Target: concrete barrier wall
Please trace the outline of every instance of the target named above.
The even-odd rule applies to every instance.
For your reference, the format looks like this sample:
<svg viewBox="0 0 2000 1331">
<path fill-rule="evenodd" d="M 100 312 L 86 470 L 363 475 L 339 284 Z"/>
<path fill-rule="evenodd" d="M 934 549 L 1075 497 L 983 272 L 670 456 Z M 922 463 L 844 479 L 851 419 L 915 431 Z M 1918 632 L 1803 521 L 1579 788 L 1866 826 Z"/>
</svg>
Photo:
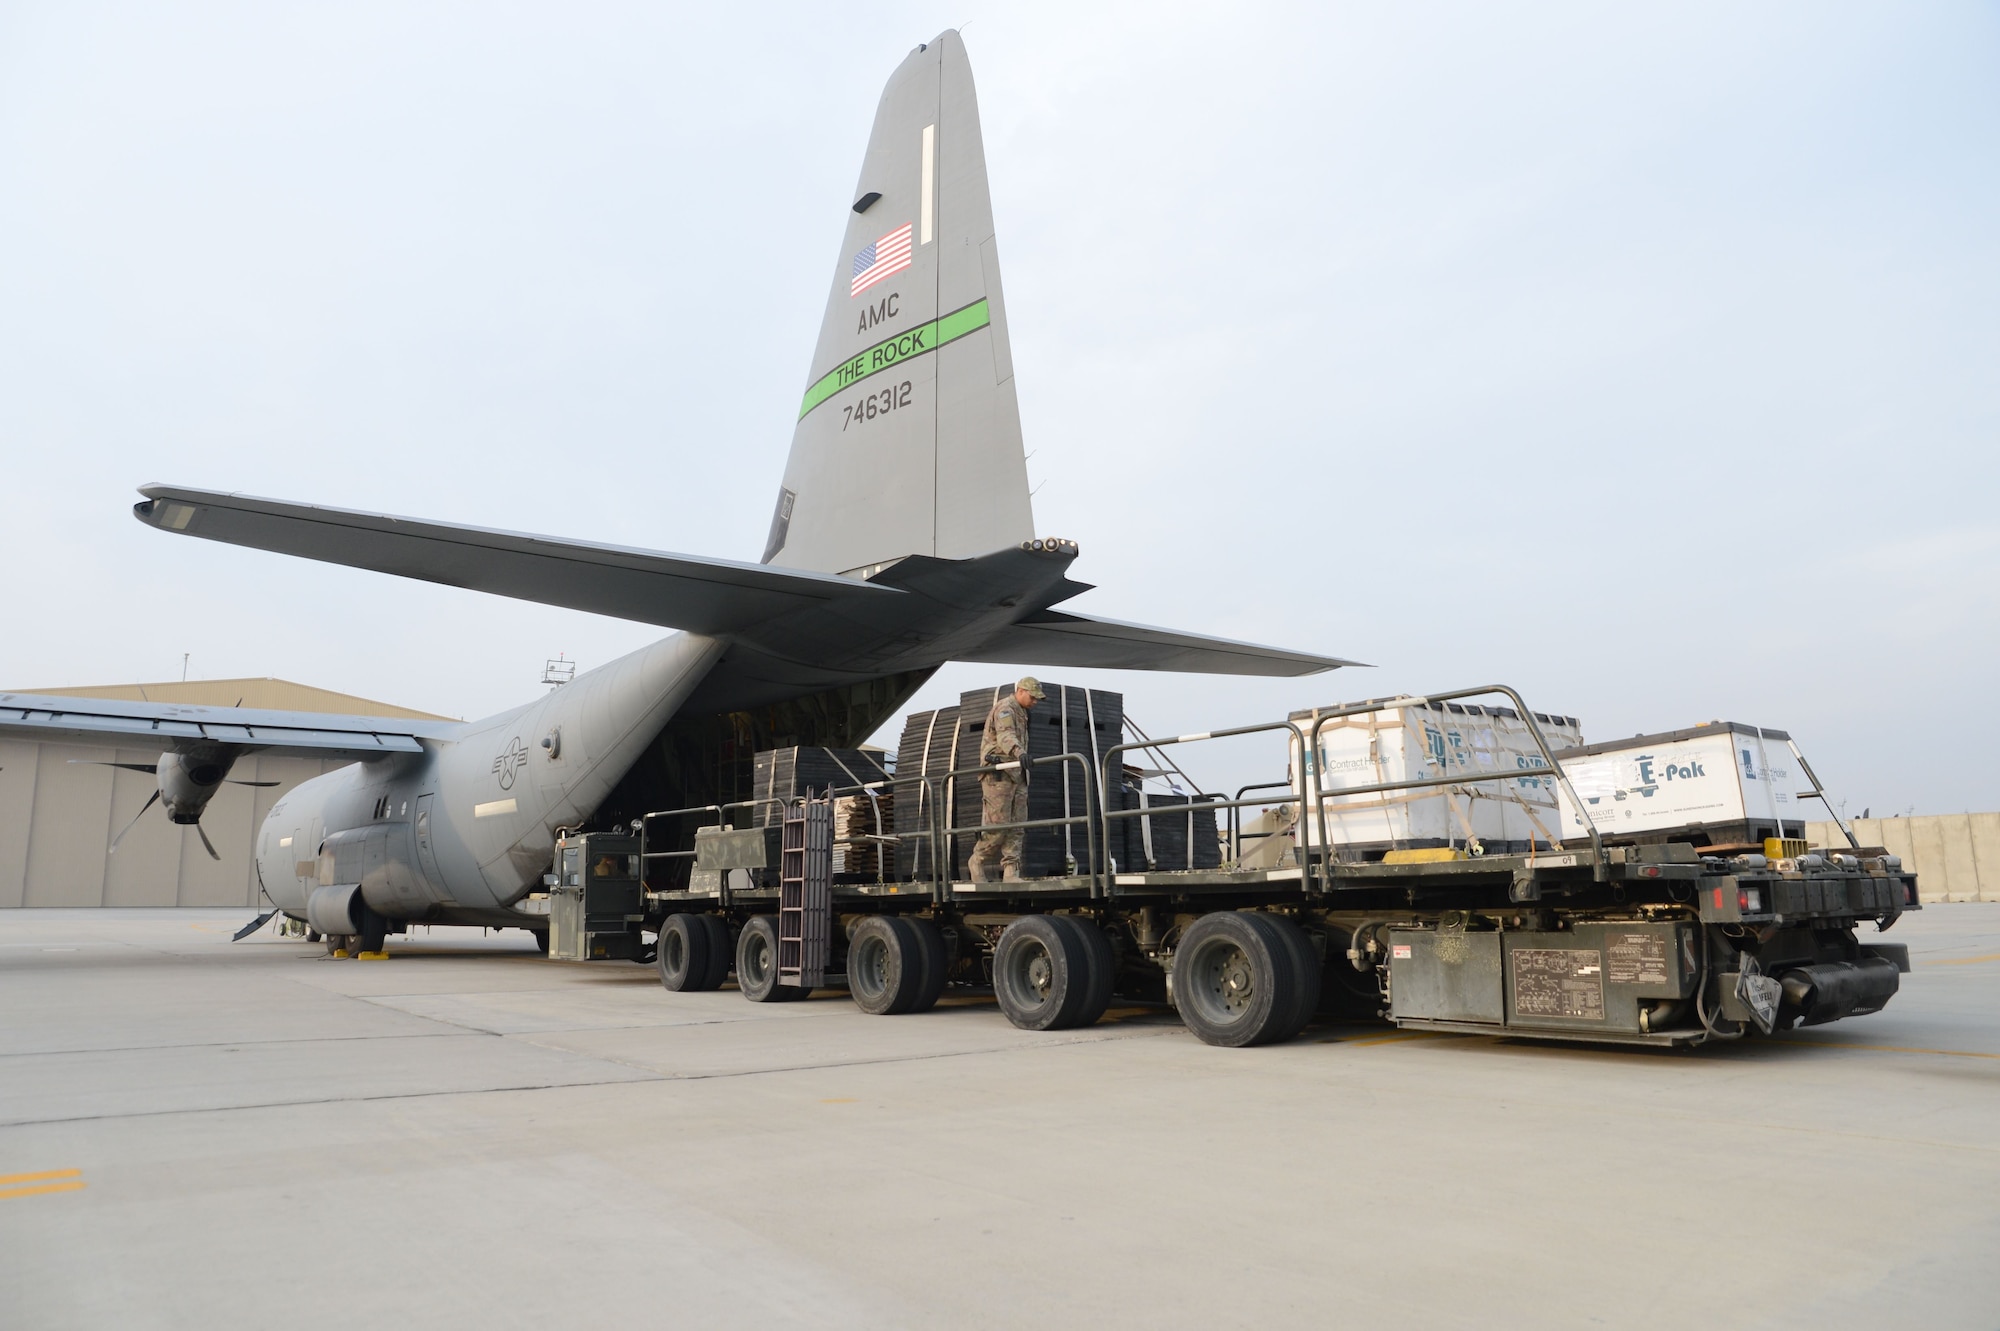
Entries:
<svg viewBox="0 0 2000 1331">
<path fill-rule="evenodd" d="M 1920 898 L 1926 901 L 2000 901 L 2000 812 L 1987 812 L 1853 820 L 1850 825 L 1863 846 L 1879 846 L 1902 858 L 1904 867 L 1917 873 Z M 1812 844 L 1840 851 L 1848 844 L 1836 825 L 1830 821 L 1807 823 L 1807 838 Z"/>
</svg>

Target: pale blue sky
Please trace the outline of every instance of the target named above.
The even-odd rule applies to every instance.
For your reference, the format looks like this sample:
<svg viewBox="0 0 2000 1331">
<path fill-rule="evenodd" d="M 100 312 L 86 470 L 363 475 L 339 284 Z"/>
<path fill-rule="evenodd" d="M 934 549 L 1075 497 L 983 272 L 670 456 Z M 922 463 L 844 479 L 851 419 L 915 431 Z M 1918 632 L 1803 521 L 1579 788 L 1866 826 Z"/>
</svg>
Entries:
<svg viewBox="0 0 2000 1331">
<path fill-rule="evenodd" d="M 1994 439 L 2000 420 L 2000 11 L 1991 5 L 1033 6 L 972 3 L 773 7 L 339 5 L 11 6 L 0 10 L 0 534 L 9 591 L 0 687 L 172 678 L 270 674 L 461 716 L 532 697 L 543 658 L 562 650 L 589 667 L 651 638 L 647 628 L 160 535 L 129 519 L 134 486 L 154 479 L 739 559 L 757 557 L 878 89 L 909 46 L 961 23 L 978 78 L 1039 529 L 1081 541 L 1089 612 L 1350 655 L 1378 667 L 1300 682 L 1063 675 L 1127 690 L 1133 714 L 1158 732 L 1261 720 L 1311 703 L 1504 679 L 1603 738 L 1724 717 L 1792 729 L 1854 812 L 2000 807 L 2000 712 L 1991 695 L 2000 595 Z M 997 672 L 960 666 L 925 691 L 945 699 Z"/>
</svg>

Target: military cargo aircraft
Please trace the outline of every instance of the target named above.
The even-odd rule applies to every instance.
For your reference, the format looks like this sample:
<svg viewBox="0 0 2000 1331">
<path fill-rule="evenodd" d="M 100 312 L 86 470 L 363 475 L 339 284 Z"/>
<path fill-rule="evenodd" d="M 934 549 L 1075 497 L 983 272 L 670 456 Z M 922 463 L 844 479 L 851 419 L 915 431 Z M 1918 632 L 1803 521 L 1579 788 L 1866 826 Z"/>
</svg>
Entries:
<svg viewBox="0 0 2000 1331">
<path fill-rule="evenodd" d="M 268 812 L 254 843 L 256 872 L 274 908 L 367 951 L 408 922 L 545 929 L 545 921 L 514 909 L 548 873 L 558 830 L 711 799 L 727 784 L 718 773 L 776 742 L 846 746 L 865 740 L 945 661 L 1300 676 L 1348 661 L 1096 618 L 1056 608 L 1089 587 L 1067 577 L 1077 544 L 1035 536 L 974 85 L 963 42 L 951 30 L 910 52 L 888 80 L 874 121 L 761 562 L 747 564 L 149 483 L 135 517 L 165 531 L 659 625 L 675 633 L 509 712 L 463 724 L 0 694 L 0 735 L 113 744 L 159 741 L 158 795 L 173 821 L 193 825 L 240 755 L 260 751 L 356 759 L 289 792 Z"/>
</svg>

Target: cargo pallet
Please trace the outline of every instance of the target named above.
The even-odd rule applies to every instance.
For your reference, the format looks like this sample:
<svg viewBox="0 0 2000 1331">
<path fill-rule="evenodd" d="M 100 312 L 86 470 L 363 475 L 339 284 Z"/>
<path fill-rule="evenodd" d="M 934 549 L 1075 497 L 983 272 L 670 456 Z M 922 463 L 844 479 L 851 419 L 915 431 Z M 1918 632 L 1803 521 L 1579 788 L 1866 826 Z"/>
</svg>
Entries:
<svg viewBox="0 0 2000 1331">
<path fill-rule="evenodd" d="M 752 826 L 772 800 L 661 811 L 636 821 L 643 909 L 630 925 L 658 933 L 655 963 L 670 992 L 720 988 L 733 968 L 745 998 L 782 1002 L 843 979 L 859 1007 L 883 1015 L 926 1010 L 950 985 L 990 987 L 1007 1019 L 1025 1029 L 1066 1029 L 1096 1022 L 1114 995 L 1169 1002 L 1202 1041 L 1236 1047 L 1291 1039 L 1318 1013 L 1377 1016 L 1408 1029 L 1676 1047 L 1821 1023 L 1880 1010 L 1909 968 L 1906 948 L 1859 939 L 1861 922 L 1883 930 L 1920 904 L 1915 877 L 1881 852 L 1708 855 L 1689 843 L 1609 844 L 1594 825 L 1585 841 L 1509 855 L 1411 856 L 1416 862 L 1342 863 L 1326 835 L 1326 801 L 1346 796 L 1517 779 L 1519 771 L 1474 772 L 1320 791 L 1310 783 L 1273 782 L 1173 809 L 1227 814 L 1231 857 L 1242 855 L 1241 809 L 1271 804 L 1243 794 L 1285 785 L 1302 804 L 1292 865 L 1128 873 L 1099 855 L 1116 820 L 1145 814 L 1102 806 L 1123 753 L 1285 731 L 1300 752 L 1313 752 L 1322 726 L 1371 709 L 1505 695 L 1528 722 L 1551 777 L 1576 801 L 1559 759 L 1513 688 L 1486 686 L 1321 711 L 1308 732 L 1291 720 L 1117 745 L 1095 762 L 1076 752 L 1033 760 L 1028 766 L 1081 765 L 1088 795 L 1084 812 L 1008 827 L 1082 827 L 1089 857 L 1069 876 L 1006 882 L 953 881 L 955 841 L 985 829 L 950 825 L 947 784 L 996 769 L 974 768 L 824 790 L 787 803 L 779 851 L 769 829 Z M 856 883 L 831 880 L 831 801 L 923 786 L 931 816 L 920 834 L 874 842 L 927 840 L 930 876 Z M 655 849 L 668 820 L 699 820 L 693 849 Z M 647 880 L 691 868 L 687 886 L 654 890 Z"/>
</svg>

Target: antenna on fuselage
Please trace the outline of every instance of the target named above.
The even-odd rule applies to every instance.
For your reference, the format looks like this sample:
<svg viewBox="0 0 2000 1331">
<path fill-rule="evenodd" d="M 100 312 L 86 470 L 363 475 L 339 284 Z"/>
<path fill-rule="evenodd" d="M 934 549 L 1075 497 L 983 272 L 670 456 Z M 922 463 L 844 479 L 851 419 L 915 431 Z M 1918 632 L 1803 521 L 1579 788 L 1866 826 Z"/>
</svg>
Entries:
<svg viewBox="0 0 2000 1331">
<path fill-rule="evenodd" d="M 573 681 L 577 663 L 568 660 L 563 653 L 559 653 L 558 658 L 547 660 L 541 682 L 546 685 L 559 687 Z"/>
</svg>

